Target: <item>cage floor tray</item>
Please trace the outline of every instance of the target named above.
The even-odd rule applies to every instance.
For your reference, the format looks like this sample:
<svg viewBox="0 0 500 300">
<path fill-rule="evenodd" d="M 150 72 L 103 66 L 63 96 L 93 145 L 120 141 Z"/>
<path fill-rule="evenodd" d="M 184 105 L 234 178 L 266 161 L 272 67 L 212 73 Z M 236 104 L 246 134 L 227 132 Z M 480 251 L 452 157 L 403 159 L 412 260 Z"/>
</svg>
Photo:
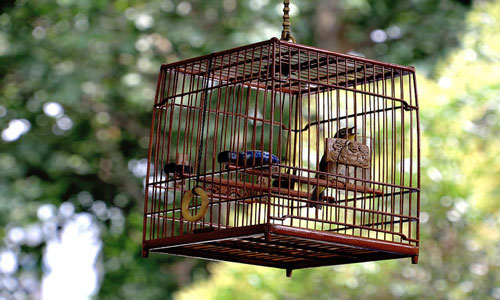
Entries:
<svg viewBox="0 0 500 300">
<path fill-rule="evenodd" d="M 190 234 L 168 238 L 145 241 L 144 248 L 150 251 L 176 255 L 222 261 L 228 261 L 265 266 L 285 269 L 289 271 L 295 269 L 370 261 L 410 257 L 415 264 L 418 257 L 418 247 L 406 244 L 345 235 L 336 233 L 289 227 L 288 226 L 263 224 Z"/>
</svg>

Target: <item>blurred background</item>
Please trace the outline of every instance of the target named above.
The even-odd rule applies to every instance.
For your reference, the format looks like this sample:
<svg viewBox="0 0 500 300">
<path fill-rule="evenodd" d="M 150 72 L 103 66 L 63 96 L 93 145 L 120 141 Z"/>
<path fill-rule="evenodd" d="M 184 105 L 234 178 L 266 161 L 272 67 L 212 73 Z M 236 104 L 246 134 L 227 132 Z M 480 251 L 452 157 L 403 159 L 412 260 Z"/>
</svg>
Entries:
<svg viewBox="0 0 500 300">
<path fill-rule="evenodd" d="M 414 65 L 417 69 L 423 144 L 422 151 L 421 245 L 419 264 L 414 266 L 408 259 L 294 271 L 293 278 L 286 278 L 284 271 L 229 263 L 218 263 L 153 254 L 147 259 L 141 258 L 142 216 L 149 130 L 157 73 L 161 64 L 280 36 L 281 31 L 282 3 L 274 0 L 119 0 L 115 1 L 93 0 L 3 0 L 0 7 L 0 299 L 358 299 L 362 297 L 373 299 L 500 299 L 500 68 L 500 1 L 470 0 L 420 0 L 402 1 L 380 0 L 292 0 L 291 10 L 292 34 L 300 43 L 406 65 Z"/>
</svg>

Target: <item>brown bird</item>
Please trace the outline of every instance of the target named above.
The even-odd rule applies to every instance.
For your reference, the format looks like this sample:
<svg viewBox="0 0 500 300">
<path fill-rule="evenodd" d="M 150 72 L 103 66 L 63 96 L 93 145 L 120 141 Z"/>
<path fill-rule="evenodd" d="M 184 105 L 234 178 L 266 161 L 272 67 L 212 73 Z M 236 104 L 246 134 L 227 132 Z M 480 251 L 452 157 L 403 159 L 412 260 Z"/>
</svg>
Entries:
<svg viewBox="0 0 500 300">
<path fill-rule="evenodd" d="M 355 126 L 350 128 L 343 128 L 338 131 L 334 136 L 334 138 L 354 140 L 356 134 L 356 130 Z M 328 163 L 326 160 L 326 154 L 322 156 L 319 166 L 319 170 L 323 172 L 333 173 L 337 168 L 337 163 Z M 324 193 L 327 187 L 321 186 L 315 187 L 312 193 L 310 200 L 317 202 L 323 202 Z M 316 203 L 308 202 L 307 207 L 315 207 L 321 210 L 322 206 Z M 325 179 L 325 175 L 319 175 L 319 179 Z M 317 178 L 318 176 L 314 177 Z"/>
</svg>

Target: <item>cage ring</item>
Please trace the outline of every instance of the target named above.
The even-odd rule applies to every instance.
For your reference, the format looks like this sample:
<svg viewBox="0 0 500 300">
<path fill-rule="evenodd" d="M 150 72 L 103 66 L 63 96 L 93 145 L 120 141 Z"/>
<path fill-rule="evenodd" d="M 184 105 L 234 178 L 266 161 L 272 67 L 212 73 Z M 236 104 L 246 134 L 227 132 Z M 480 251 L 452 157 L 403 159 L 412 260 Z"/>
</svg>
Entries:
<svg viewBox="0 0 500 300">
<path fill-rule="evenodd" d="M 195 222 L 203 218 L 206 213 L 209 204 L 208 197 L 205 191 L 201 187 L 197 186 L 191 190 L 187 191 L 184 195 L 182 199 L 181 210 L 183 218 L 187 221 L 191 222 Z M 195 194 L 201 197 L 202 203 L 200 209 L 196 215 L 192 215 L 189 210 L 189 205 L 191 201 Z"/>
</svg>

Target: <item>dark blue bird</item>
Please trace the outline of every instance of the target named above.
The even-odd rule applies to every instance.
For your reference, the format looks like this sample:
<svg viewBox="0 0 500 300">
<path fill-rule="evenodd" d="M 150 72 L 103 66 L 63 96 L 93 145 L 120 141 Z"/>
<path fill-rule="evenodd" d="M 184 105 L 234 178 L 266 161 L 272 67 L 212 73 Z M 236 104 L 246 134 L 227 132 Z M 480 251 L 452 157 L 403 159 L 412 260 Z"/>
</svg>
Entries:
<svg viewBox="0 0 500 300">
<path fill-rule="evenodd" d="M 237 153 L 229 151 L 224 151 L 219 153 L 217 158 L 219 163 L 228 163 L 244 167 L 259 165 L 278 164 L 280 161 L 278 157 L 268 152 L 258 150 L 252 151 L 242 151 Z"/>
</svg>

